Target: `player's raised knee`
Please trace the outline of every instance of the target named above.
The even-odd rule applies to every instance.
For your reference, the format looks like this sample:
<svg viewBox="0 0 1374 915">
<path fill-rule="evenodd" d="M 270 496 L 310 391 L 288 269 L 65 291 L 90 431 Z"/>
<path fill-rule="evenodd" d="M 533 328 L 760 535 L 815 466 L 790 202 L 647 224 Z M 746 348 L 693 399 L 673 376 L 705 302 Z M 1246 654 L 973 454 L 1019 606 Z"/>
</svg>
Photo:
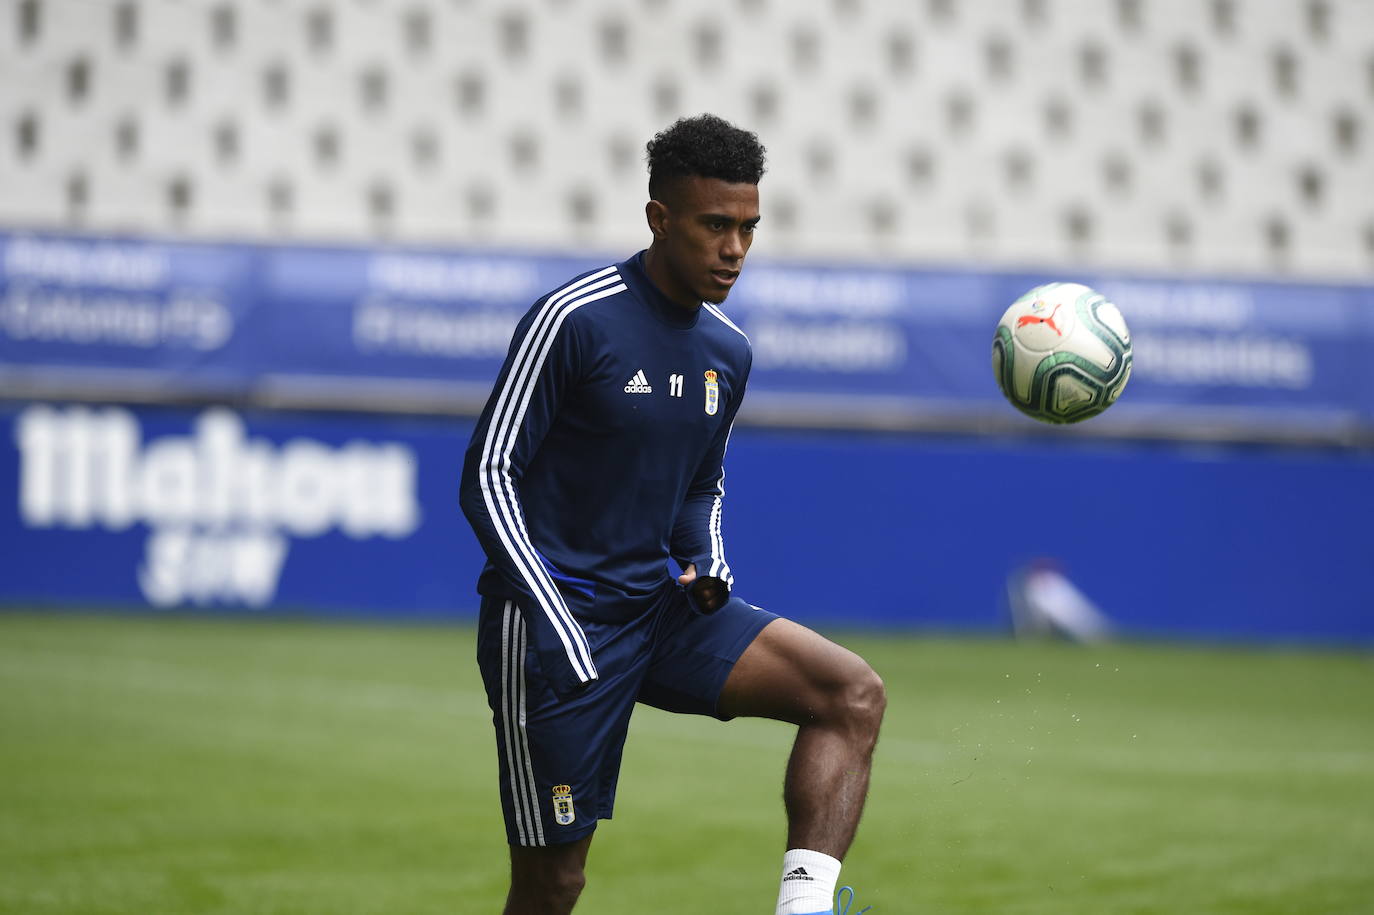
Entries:
<svg viewBox="0 0 1374 915">
<path fill-rule="evenodd" d="M 875 740 L 884 714 L 887 702 L 885 685 L 879 675 L 866 663 L 861 663 L 846 680 L 839 696 L 840 712 L 851 727 L 858 732 L 869 735 Z"/>
</svg>

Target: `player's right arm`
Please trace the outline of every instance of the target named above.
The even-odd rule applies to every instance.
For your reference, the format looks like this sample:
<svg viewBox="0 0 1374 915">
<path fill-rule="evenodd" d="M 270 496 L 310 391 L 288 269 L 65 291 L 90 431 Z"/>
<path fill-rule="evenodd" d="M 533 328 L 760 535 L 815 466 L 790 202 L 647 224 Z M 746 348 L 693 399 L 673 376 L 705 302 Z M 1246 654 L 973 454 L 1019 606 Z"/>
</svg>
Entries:
<svg viewBox="0 0 1374 915">
<path fill-rule="evenodd" d="M 460 488 L 460 504 L 489 560 L 514 594 L 524 615 L 544 673 L 556 693 L 567 696 L 598 677 L 585 634 L 570 611 L 528 533 L 519 493 L 519 482 L 552 423 L 565 391 L 579 376 L 580 354 L 569 316 L 582 303 L 608 289 L 603 279 L 618 281 L 613 269 L 609 277 L 599 280 L 597 273 L 537 303 L 518 325 L 507 357 L 466 452 Z"/>
</svg>

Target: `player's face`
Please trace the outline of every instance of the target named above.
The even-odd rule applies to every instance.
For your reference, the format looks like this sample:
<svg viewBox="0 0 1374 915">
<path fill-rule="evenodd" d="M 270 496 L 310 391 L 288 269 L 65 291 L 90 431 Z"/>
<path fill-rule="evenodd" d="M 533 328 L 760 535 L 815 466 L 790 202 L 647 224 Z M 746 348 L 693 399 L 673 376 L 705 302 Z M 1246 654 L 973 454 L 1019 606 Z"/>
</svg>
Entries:
<svg viewBox="0 0 1374 915">
<path fill-rule="evenodd" d="M 681 305 L 694 308 L 702 302 L 719 303 L 724 301 L 740 273 L 760 218 L 758 188 L 753 184 L 728 182 L 713 178 L 692 177 L 675 181 L 669 201 L 650 201 L 647 213 L 654 236 L 654 246 L 649 271 L 652 279 L 669 298 Z"/>
</svg>

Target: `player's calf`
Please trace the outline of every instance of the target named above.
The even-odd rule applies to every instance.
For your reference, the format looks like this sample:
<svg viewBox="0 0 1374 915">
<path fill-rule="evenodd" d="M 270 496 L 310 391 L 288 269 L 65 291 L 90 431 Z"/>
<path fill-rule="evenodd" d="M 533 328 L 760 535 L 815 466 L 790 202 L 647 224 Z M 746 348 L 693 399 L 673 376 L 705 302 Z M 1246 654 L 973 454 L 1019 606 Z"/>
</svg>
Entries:
<svg viewBox="0 0 1374 915">
<path fill-rule="evenodd" d="M 853 839 L 867 795 L 872 759 L 886 705 L 886 691 L 881 679 L 863 660 L 851 654 L 852 663 L 844 665 L 843 673 L 827 680 L 825 689 L 812 694 L 805 706 L 807 713 L 798 721 L 799 729 L 787 768 L 783 795 L 789 823 L 788 848 L 820 853 L 834 858 L 834 873 L 816 881 L 812 892 L 827 899 L 834 890 L 839 864 Z"/>
</svg>

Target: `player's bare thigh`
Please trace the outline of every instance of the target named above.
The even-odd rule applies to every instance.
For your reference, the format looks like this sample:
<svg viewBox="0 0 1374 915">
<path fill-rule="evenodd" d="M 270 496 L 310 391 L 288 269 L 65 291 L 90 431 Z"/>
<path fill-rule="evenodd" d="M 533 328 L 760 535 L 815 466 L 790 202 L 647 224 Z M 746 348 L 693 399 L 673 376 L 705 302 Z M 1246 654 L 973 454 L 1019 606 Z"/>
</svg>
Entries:
<svg viewBox="0 0 1374 915">
<path fill-rule="evenodd" d="M 733 717 L 764 717 L 802 725 L 823 721 L 843 709 L 859 705 L 874 705 L 879 716 L 885 699 L 882 681 L 866 661 L 855 653 L 788 619 L 778 619 L 768 624 L 738 659 L 723 688 L 719 702 L 720 714 Z"/>
</svg>

